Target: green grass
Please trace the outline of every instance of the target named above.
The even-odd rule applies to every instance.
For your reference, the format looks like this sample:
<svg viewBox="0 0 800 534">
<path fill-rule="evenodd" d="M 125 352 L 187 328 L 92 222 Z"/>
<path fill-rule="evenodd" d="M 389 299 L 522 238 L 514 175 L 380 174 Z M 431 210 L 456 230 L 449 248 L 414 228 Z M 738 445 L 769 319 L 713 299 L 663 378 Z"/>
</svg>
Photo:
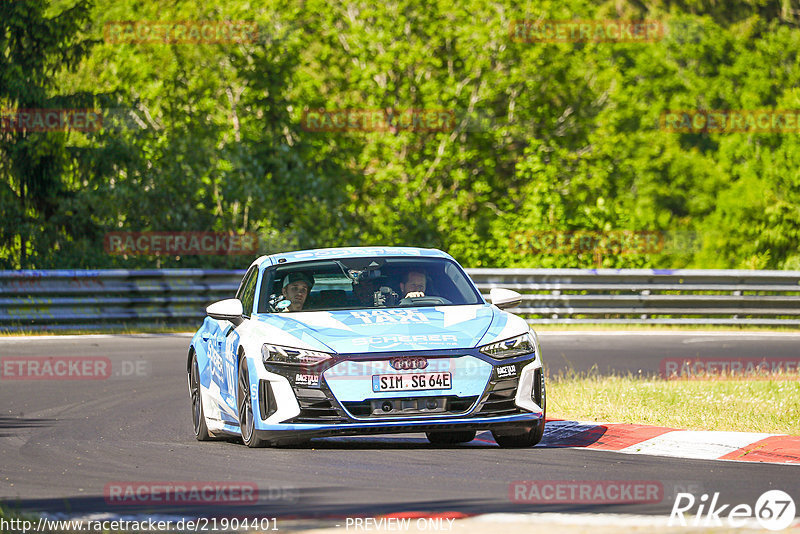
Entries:
<svg viewBox="0 0 800 534">
<path fill-rule="evenodd" d="M 548 418 L 654 425 L 683 429 L 780 433 L 800 435 L 800 381 L 797 376 L 771 379 L 721 378 L 698 380 L 669 380 L 628 376 L 615 376 L 579 375 L 573 373 L 551 378 L 547 384 Z"/>
</svg>

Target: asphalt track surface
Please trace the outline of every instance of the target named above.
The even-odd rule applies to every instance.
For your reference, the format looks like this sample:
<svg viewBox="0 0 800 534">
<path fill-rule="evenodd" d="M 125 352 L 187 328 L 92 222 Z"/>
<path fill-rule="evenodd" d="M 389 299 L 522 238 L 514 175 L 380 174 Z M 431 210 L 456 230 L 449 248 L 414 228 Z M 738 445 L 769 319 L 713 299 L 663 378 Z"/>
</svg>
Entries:
<svg viewBox="0 0 800 534">
<path fill-rule="evenodd" d="M 530 449 L 498 449 L 487 433 L 466 446 L 434 447 L 418 434 L 314 440 L 309 447 L 274 449 L 249 449 L 237 442 L 198 442 L 193 438 L 185 371 L 189 337 L 174 335 L 0 339 L 0 357 L 91 356 L 110 358 L 113 372 L 108 379 L 84 381 L 0 380 L 0 500 L 8 507 L 67 516 L 109 513 L 115 516 L 145 515 L 298 517 L 369 516 L 407 511 L 481 513 L 504 512 L 590 512 L 669 515 L 677 491 L 699 494 L 720 492 L 719 503 L 754 505 L 759 495 L 769 489 L 783 489 L 800 504 L 800 467 L 740 462 L 689 460 L 547 446 L 547 432 L 541 445 Z M 599 371 L 657 374 L 661 358 L 730 357 L 797 357 L 800 335 L 772 334 L 646 332 L 634 333 L 548 333 L 540 335 L 545 362 L 551 373 L 568 368 L 587 370 L 596 365 Z M 614 504 L 601 502 L 546 504 L 512 502 L 509 487 L 519 480 L 558 481 L 655 481 L 663 487 L 659 502 Z M 108 504 L 105 493 L 110 483 L 180 481 L 251 483 L 259 488 L 258 501 L 245 504 Z"/>
</svg>

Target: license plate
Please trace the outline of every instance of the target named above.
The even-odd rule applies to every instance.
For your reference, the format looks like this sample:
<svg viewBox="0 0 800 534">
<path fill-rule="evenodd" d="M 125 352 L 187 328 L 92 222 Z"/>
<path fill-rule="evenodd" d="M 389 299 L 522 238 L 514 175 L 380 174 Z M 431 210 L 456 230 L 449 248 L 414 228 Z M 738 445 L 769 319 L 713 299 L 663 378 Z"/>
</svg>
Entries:
<svg viewBox="0 0 800 534">
<path fill-rule="evenodd" d="M 451 373 L 447 372 L 439 373 L 425 373 L 382 375 L 372 375 L 373 392 L 396 391 L 418 391 L 427 390 L 452 389 L 451 377 Z"/>
</svg>

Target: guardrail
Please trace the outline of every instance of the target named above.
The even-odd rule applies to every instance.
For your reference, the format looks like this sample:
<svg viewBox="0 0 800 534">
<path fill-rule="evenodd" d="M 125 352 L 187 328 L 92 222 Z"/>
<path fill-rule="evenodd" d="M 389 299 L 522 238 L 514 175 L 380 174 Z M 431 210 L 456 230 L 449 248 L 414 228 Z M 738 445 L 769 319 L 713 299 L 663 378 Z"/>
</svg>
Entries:
<svg viewBox="0 0 800 534">
<path fill-rule="evenodd" d="M 77 329 L 95 330 L 104 328 L 199 325 L 205 314 L 205 306 L 212 302 L 233 296 L 245 271 L 234 270 L 166 269 L 162 270 L 76 270 L 0 271 L 0 331 L 31 331 Z"/>
<path fill-rule="evenodd" d="M 522 305 L 512 311 L 525 317 L 531 324 L 611 323 L 800 325 L 800 271 L 597 269 L 466 269 L 483 294 L 487 294 L 492 287 L 503 287 L 523 293 Z M 205 305 L 233 295 L 244 270 L 173 269 L 169 270 L 88 270 L 0 271 L 0 331 L 30 331 L 155 326 L 197 326 L 203 319 Z"/>
<path fill-rule="evenodd" d="M 524 316 L 533 324 L 602 323 L 701 324 L 732 325 L 739 324 L 800 326 L 800 271 L 705 270 L 633 269 L 468 269 L 469 273 L 483 294 L 493 287 L 503 287 L 524 293 L 521 306 L 513 311 Z"/>
</svg>

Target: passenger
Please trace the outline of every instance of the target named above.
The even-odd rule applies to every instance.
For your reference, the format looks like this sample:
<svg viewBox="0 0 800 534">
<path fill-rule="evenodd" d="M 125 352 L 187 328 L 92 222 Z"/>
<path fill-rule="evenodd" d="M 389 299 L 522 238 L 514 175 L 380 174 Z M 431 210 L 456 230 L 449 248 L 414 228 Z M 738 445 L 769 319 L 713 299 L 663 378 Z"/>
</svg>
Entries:
<svg viewBox="0 0 800 534">
<path fill-rule="evenodd" d="M 405 274 L 403 280 L 400 284 L 402 298 L 424 297 L 426 289 L 426 276 L 423 272 L 416 270 L 411 270 Z"/>
<path fill-rule="evenodd" d="M 294 272 L 286 276 L 283 283 L 282 293 L 285 299 L 288 299 L 291 303 L 285 311 L 302 311 L 305 302 L 311 289 L 314 284 L 314 278 L 302 272 Z"/>
</svg>

